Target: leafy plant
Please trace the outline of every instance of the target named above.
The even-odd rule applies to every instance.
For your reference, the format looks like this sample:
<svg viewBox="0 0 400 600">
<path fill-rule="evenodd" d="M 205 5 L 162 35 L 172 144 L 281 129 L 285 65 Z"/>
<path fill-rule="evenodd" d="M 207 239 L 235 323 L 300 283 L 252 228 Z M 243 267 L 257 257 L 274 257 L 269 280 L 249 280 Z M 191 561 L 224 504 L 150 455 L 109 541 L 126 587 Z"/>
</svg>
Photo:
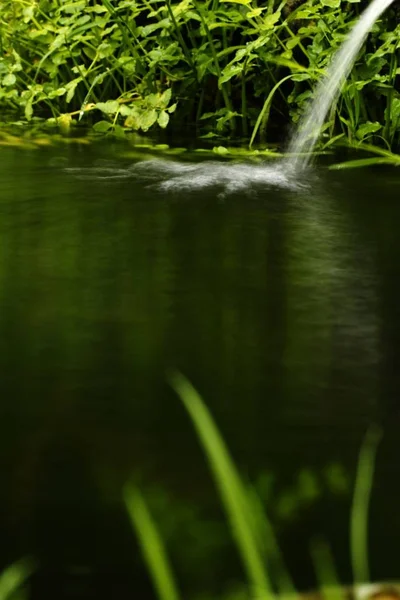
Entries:
<svg viewBox="0 0 400 600">
<path fill-rule="evenodd" d="M 35 116 L 55 119 L 66 133 L 78 118 L 95 125 L 97 133 L 115 133 L 120 136 L 132 130 L 147 131 L 153 127 L 166 128 L 172 120 L 177 128 L 184 122 L 195 122 L 202 132 L 226 137 L 242 135 L 253 144 L 257 139 L 264 143 L 281 139 L 282 128 L 287 128 L 290 120 L 295 123 L 312 95 L 313 87 L 359 14 L 358 3 L 345 4 L 338 0 L 316 0 L 295 6 L 293 2 L 271 0 L 265 5 L 254 0 L 180 0 L 104 0 L 94 3 L 89 0 L 0 0 L 0 108 L 13 114 L 22 113 L 28 122 Z M 400 97 L 395 85 L 399 72 L 398 66 L 400 30 L 393 8 L 375 27 L 344 90 L 341 100 L 325 129 L 329 139 L 339 134 L 350 142 L 366 140 L 393 150 L 400 144 Z"/>
</svg>

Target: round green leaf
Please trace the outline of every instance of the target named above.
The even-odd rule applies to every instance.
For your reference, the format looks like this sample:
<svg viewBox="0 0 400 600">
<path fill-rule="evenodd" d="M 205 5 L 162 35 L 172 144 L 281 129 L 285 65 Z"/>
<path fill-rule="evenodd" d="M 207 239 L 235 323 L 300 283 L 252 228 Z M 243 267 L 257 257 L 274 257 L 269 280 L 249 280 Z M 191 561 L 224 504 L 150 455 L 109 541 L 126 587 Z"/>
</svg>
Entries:
<svg viewBox="0 0 400 600">
<path fill-rule="evenodd" d="M 12 73 L 10 73 L 4 77 L 2 81 L 2 85 L 7 86 L 13 86 L 16 82 L 16 78 L 14 74 Z"/>
<path fill-rule="evenodd" d="M 111 127 L 112 129 L 112 124 L 109 122 L 103 120 L 96 123 L 93 127 L 94 131 L 98 132 L 99 133 L 103 133 L 107 132 Z"/>
<path fill-rule="evenodd" d="M 160 127 L 162 128 L 166 128 L 168 124 L 169 120 L 169 115 L 167 112 L 163 111 L 159 114 L 159 115 L 157 120 Z"/>
<path fill-rule="evenodd" d="M 147 131 L 157 120 L 157 113 L 155 109 L 151 109 L 146 111 L 145 111 L 140 115 L 138 120 L 139 124 L 139 126 L 143 131 Z"/>
</svg>

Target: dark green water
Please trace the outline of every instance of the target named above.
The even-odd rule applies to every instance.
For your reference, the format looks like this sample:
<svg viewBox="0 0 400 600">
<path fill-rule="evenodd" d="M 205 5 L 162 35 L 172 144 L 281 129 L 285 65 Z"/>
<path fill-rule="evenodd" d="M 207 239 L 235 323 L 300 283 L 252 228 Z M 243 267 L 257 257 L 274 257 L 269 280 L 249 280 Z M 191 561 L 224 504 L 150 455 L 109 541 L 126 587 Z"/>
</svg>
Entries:
<svg viewBox="0 0 400 600">
<path fill-rule="evenodd" d="M 40 559 L 40 570 L 32 585 L 33 598 L 152 597 L 139 552 L 120 498 L 121 485 L 131 476 L 137 477 L 162 529 L 186 597 L 197 591 L 215 591 L 242 577 L 236 553 L 227 531 L 210 475 L 187 414 L 166 382 L 166 370 L 176 367 L 188 376 L 206 400 L 242 472 L 252 481 L 264 472 L 276 475 L 269 506 L 287 562 L 300 588 L 310 587 L 314 581 L 308 550 L 309 539 L 318 532 L 329 538 L 342 579 L 349 580 L 348 525 L 351 486 L 362 436 L 371 420 L 384 423 L 385 434 L 378 458 L 370 526 L 372 578 L 385 579 L 398 577 L 397 549 L 400 537 L 399 480 L 400 301 L 399 296 L 400 246 L 400 175 L 395 171 L 329 172 L 321 169 L 299 190 L 274 187 L 264 182 L 221 196 L 221 188 L 235 178 L 211 165 L 202 169 L 200 180 L 191 176 L 173 189 L 154 189 L 126 161 L 118 160 L 108 148 L 28 152 L 1 149 L 0 179 L 0 329 L 1 561 L 4 565 L 30 552 Z M 320 491 L 315 500 L 305 500 L 297 510 L 290 508 L 300 471 L 306 467 L 315 475 Z M 326 468 L 336 462 L 348 478 L 348 491 L 333 493 L 327 483 Z M 168 179 L 159 166 L 149 179 Z"/>
</svg>

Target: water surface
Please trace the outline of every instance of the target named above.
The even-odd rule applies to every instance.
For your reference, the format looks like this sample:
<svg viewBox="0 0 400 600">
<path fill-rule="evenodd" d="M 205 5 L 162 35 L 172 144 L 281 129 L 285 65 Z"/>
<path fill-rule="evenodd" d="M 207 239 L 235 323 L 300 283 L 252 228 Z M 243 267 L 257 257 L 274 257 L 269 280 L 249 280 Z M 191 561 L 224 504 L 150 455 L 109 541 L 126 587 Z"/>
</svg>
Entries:
<svg viewBox="0 0 400 600">
<path fill-rule="evenodd" d="M 30 552 L 40 559 L 41 571 L 34 581 L 33 597 L 99 598 L 136 593 L 142 599 L 153 597 L 120 498 L 121 485 L 133 475 L 152 498 L 158 518 L 169 536 L 169 547 L 187 598 L 193 591 L 219 590 L 224 582 L 241 578 L 236 553 L 227 534 L 212 481 L 188 417 L 166 381 L 167 369 L 179 368 L 200 391 L 216 419 L 242 472 L 253 481 L 263 472 L 276 474 L 270 509 L 288 563 L 299 586 L 306 589 L 314 582 L 307 542 L 317 533 L 325 535 L 332 545 L 342 578 L 350 578 L 347 546 L 349 493 L 333 495 L 324 479 L 328 465 L 341 464 L 351 484 L 360 442 L 370 421 L 384 422 L 385 435 L 378 459 L 371 523 L 372 576 L 379 579 L 396 578 L 399 532 L 398 417 L 400 317 L 399 290 L 400 240 L 398 233 L 400 176 L 393 170 L 338 172 L 317 169 L 299 181 L 288 181 L 278 167 L 222 164 L 137 163 L 116 157 L 117 148 L 86 148 L 29 153 L 3 148 L 0 175 L 0 379 L 1 407 L 0 432 L 2 483 L 0 490 L 2 565 Z M 293 488 L 303 467 L 316 474 L 322 493 L 296 511 L 284 510 L 284 493 Z"/>
</svg>

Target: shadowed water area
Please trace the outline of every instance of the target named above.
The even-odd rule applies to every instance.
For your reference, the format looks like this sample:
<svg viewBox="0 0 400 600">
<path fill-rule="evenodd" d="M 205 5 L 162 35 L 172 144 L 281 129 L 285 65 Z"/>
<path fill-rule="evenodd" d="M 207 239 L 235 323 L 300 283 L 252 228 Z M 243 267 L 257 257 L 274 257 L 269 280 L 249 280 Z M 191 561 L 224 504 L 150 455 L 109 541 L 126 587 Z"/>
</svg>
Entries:
<svg viewBox="0 0 400 600">
<path fill-rule="evenodd" d="M 348 524 L 350 496 L 358 450 L 366 428 L 372 420 L 383 423 L 385 435 L 378 456 L 370 526 L 372 578 L 383 580 L 397 577 L 400 532 L 399 434 L 400 322 L 399 283 L 400 258 L 400 175 L 394 170 L 334 172 L 319 168 L 294 183 L 274 166 L 163 162 L 139 163 L 117 158 L 109 148 L 101 147 L 30 153 L 3 149 L 0 173 L 0 394 L 0 444 L 1 448 L 0 529 L 2 566 L 30 552 L 41 561 L 32 585 L 33 598 L 154 597 L 121 498 L 121 486 L 131 475 L 140 483 L 164 535 L 186 599 L 195 591 L 219 591 L 223 582 L 242 578 L 241 567 L 227 529 L 210 473 L 187 414 L 165 379 L 168 369 L 180 369 L 201 393 L 216 420 L 242 473 L 253 482 L 262 473 L 275 474 L 274 489 L 267 502 L 289 568 L 301 589 L 315 584 L 308 543 L 315 533 L 329 540 L 341 578 L 349 581 Z M 300 508 L 291 508 L 290 493 L 304 468 L 315 474 L 320 492 L 306 491 Z M 335 494 L 326 482 L 336 463 L 342 467 L 349 484 L 337 482 Z"/>
</svg>

